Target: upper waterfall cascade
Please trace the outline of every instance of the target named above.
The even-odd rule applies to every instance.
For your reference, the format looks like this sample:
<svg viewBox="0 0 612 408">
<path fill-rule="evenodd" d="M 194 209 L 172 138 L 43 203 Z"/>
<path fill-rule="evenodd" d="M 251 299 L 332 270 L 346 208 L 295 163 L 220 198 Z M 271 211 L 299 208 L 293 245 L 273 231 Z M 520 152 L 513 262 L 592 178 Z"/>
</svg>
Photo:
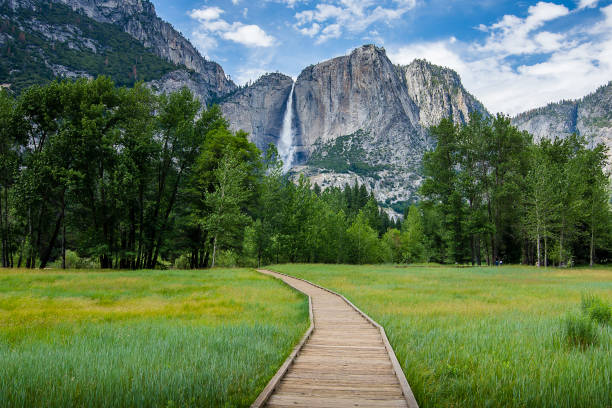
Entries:
<svg viewBox="0 0 612 408">
<path fill-rule="evenodd" d="M 292 123 L 293 119 L 293 97 L 295 82 L 292 85 L 287 101 L 281 132 L 278 144 L 278 152 L 283 164 L 283 171 L 286 172 L 292 167 L 295 153 L 294 138 Z"/>
</svg>

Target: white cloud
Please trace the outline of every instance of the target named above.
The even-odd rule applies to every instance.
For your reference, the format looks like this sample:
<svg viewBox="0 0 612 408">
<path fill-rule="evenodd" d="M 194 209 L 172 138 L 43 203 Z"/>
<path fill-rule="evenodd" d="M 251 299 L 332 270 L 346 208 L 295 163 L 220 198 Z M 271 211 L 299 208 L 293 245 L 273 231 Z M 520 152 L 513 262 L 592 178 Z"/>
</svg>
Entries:
<svg viewBox="0 0 612 408">
<path fill-rule="evenodd" d="M 194 19 L 198 20 L 202 22 L 206 22 L 219 19 L 219 18 L 224 11 L 218 7 L 206 7 L 208 8 L 196 9 L 189 11 L 189 16 Z"/>
<path fill-rule="evenodd" d="M 269 47 L 275 44 L 275 38 L 267 34 L 258 25 L 243 25 L 240 23 L 234 23 L 233 28 L 221 34 L 223 38 L 229 40 L 251 47 Z"/>
<path fill-rule="evenodd" d="M 229 23 L 225 20 L 220 18 L 224 11 L 218 7 L 203 7 L 205 8 L 191 10 L 188 14 L 191 18 L 198 21 L 199 25 L 192 33 L 192 37 L 197 47 L 206 55 L 217 46 L 217 38 L 235 42 L 250 47 L 270 47 L 276 44 L 276 39 L 272 36 L 268 34 L 260 27 L 252 24 L 248 25 L 241 22 L 237 22 Z M 245 7 L 243 13 L 244 17 L 248 11 Z"/>
<path fill-rule="evenodd" d="M 395 7 L 385 7 L 378 5 L 376 1 L 370 0 L 334 0 L 327 3 L 316 4 L 315 8 L 302 11 L 295 14 L 296 24 L 298 31 L 305 35 L 312 36 L 318 34 L 317 43 L 321 43 L 331 38 L 338 38 L 346 31 L 353 33 L 361 33 L 373 24 L 381 22 L 388 23 L 401 17 L 416 5 L 416 0 L 394 0 Z"/>
<path fill-rule="evenodd" d="M 321 28 L 319 24 L 317 23 L 313 23 L 312 26 L 299 29 L 299 30 L 302 34 L 310 37 L 314 37 L 317 33 L 318 34 Z"/>
<path fill-rule="evenodd" d="M 341 33 L 340 25 L 338 24 L 332 24 L 327 26 L 321 31 L 321 33 L 315 43 L 320 44 L 331 38 L 336 38 L 340 37 Z"/>
<path fill-rule="evenodd" d="M 597 6 L 598 2 L 598 0 L 580 0 L 578 8 L 580 9 L 587 8 L 593 8 Z"/>
<path fill-rule="evenodd" d="M 535 5 L 529 7 L 527 17 L 523 19 L 513 15 L 506 15 L 498 22 L 490 26 L 479 25 L 479 29 L 489 33 L 489 36 L 484 44 L 478 48 L 482 52 L 496 52 L 511 55 L 529 54 L 544 51 L 541 43 L 531 34 L 535 31 L 542 27 L 545 23 L 569 14 L 569 10 L 564 6 L 551 3 L 540 2 Z M 552 44 L 551 39 L 553 35 L 549 33 L 540 38 L 545 41 L 545 45 L 550 47 Z M 560 46 L 561 44 L 562 36 L 555 34 L 555 45 Z"/>
<path fill-rule="evenodd" d="M 268 72 L 268 70 L 261 68 L 240 68 L 235 78 L 233 78 L 238 84 L 243 85 L 250 81 L 254 81 L 258 78 L 264 74 Z"/>
<path fill-rule="evenodd" d="M 389 56 L 394 63 L 408 64 L 415 58 L 424 58 L 434 63 L 455 69 L 460 75 L 466 88 L 477 97 L 493 112 L 502 112 L 514 114 L 555 101 L 581 97 L 612 79 L 612 5 L 600 9 L 603 18 L 595 25 L 588 27 L 571 27 L 564 32 L 552 32 L 543 30 L 546 21 L 561 17 L 567 14 L 563 7 L 548 3 L 540 3 L 529 8 L 527 18 L 506 15 L 497 23 L 486 27 L 487 37 L 483 42 L 467 43 L 454 39 L 389 48 Z M 517 64 L 513 61 L 527 54 L 536 56 L 538 62 Z M 509 41 L 510 37 L 521 41 L 522 47 L 517 47 Z"/>
</svg>

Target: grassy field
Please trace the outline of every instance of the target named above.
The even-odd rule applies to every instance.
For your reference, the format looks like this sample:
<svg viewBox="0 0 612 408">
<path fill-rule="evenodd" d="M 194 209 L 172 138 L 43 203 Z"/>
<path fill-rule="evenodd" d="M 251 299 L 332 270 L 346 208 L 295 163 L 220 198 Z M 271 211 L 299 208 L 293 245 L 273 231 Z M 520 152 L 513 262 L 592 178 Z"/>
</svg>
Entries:
<svg viewBox="0 0 612 408">
<path fill-rule="evenodd" d="M 0 406 L 28 407 L 32 406 L 61 407 L 78 406 L 97 407 L 248 406 L 283 362 L 308 326 L 308 299 L 278 281 L 249 270 L 108 272 L 0 271 Z"/>
<path fill-rule="evenodd" d="M 554 269 L 540 270 L 530 267 L 473 268 L 303 265 L 278 265 L 271 269 L 307 279 L 341 293 L 384 326 L 420 407 L 612 407 L 612 330 L 605 326 L 598 326 L 600 340 L 598 345 L 582 349 L 568 345 L 563 335 L 563 320 L 568 312 L 579 312 L 582 293 L 590 292 L 612 303 L 612 269 Z"/>
</svg>

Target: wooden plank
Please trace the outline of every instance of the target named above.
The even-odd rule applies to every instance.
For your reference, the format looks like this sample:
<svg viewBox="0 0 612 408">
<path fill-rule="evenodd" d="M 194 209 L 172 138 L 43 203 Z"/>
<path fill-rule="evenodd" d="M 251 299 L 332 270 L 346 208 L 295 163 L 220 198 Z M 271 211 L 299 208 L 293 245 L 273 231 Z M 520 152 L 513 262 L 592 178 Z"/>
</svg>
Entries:
<svg viewBox="0 0 612 408">
<path fill-rule="evenodd" d="M 405 407 L 407 406 L 406 402 L 403 398 L 399 398 L 382 400 L 378 400 L 362 398 L 358 399 L 348 398 L 341 398 L 304 396 L 296 395 L 273 395 L 270 399 L 270 406 L 276 404 L 280 405 L 287 404 L 294 406 L 325 407 L 337 408 L 348 407 Z"/>
<path fill-rule="evenodd" d="M 280 368 L 268 383 L 251 406 L 251 408 L 260 408 L 265 404 L 272 394 L 274 390 L 297 356 L 300 350 L 304 345 L 314 330 L 314 318 L 312 308 L 312 302 L 309 295 L 309 314 L 310 324 L 308 330 L 296 346 Z"/>
</svg>

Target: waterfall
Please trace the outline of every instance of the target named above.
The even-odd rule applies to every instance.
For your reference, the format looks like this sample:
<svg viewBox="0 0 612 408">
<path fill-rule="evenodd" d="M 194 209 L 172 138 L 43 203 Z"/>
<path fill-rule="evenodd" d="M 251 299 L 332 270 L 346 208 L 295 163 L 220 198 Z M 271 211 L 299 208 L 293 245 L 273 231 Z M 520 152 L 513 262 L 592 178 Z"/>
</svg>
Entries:
<svg viewBox="0 0 612 408">
<path fill-rule="evenodd" d="M 283 171 L 287 172 L 292 166 L 295 150 L 292 125 L 293 115 L 293 97 L 295 82 L 292 85 L 287 102 L 280 136 L 277 148 L 280 157 L 283 163 Z"/>
</svg>

